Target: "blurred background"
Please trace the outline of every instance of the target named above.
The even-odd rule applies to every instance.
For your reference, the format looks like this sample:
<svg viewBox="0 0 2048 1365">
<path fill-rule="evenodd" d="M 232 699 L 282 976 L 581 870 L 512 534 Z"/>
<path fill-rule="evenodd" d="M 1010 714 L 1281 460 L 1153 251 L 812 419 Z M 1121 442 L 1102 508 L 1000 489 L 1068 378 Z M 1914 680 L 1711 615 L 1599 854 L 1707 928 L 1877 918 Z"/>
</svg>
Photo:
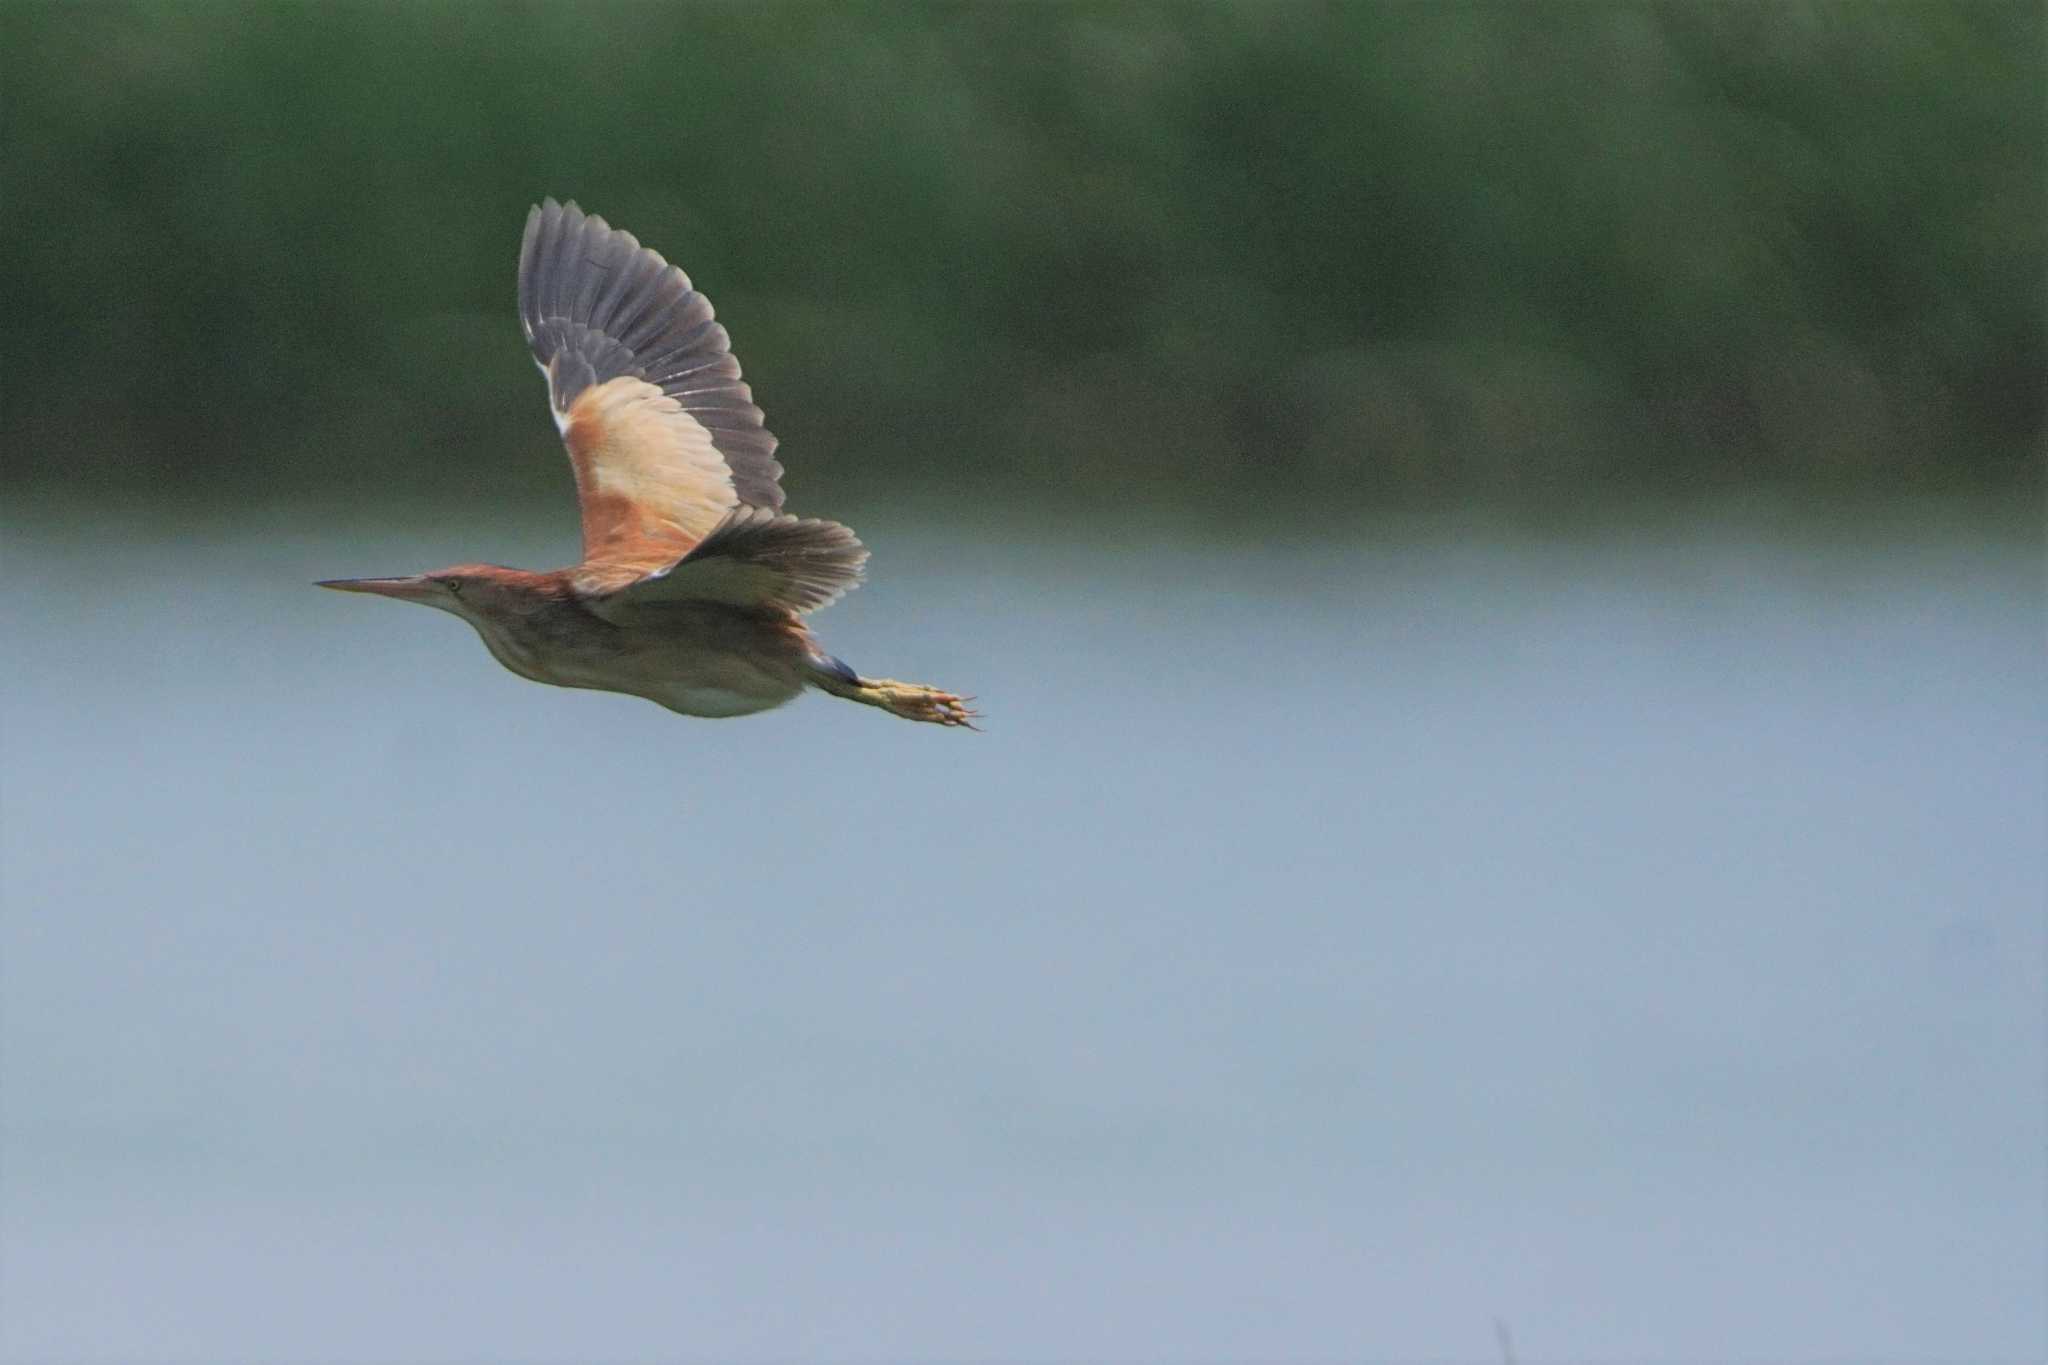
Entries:
<svg viewBox="0 0 2048 1365">
<path fill-rule="evenodd" d="M 2039 5 L 49 5 L 0 4 L 0 489 L 6 654 L 0 694 L 0 1350 L 6 1361 L 1118 1360 L 1500 1359 L 1499 1319 L 1525 1359 L 2039 1359 L 2044 1338 L 2048 661 L 2043 651 L 2044 19 Z M 727 723 L 518 682 L 446 618 L 311 592 L 308 581 L 481 559 L 544 568 L 575 556 L 570 485 L 513 312 L 522 217 L 543 194 L 574 198 L 680 263 L 715 302 L 782 446 L 792 510 L 850 521 L 874 549 L 871 583 L 816 624 L 854 666 L 980 693 L 990 734 L 935 733 L 822 699 Z"/>
</svg>

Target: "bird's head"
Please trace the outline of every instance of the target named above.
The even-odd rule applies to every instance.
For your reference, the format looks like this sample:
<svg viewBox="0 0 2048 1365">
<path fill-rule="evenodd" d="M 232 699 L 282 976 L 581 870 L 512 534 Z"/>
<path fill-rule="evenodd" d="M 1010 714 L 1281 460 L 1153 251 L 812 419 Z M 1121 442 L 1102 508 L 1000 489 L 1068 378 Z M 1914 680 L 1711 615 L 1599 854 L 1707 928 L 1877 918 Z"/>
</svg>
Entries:
<svg viewBox="0 0 2048 1365">
<path fill-rule="evenodd" d="M 464 564 L 423 574 L 400 577 L 347 579 L 322 581 L 316 585 L 342 591 L 367 593 L 432 607 L 472 619 L 515 606 L 531 594 L 526 580 L 536 576 L 516 570 L 485 564 Z"/>
</svg>

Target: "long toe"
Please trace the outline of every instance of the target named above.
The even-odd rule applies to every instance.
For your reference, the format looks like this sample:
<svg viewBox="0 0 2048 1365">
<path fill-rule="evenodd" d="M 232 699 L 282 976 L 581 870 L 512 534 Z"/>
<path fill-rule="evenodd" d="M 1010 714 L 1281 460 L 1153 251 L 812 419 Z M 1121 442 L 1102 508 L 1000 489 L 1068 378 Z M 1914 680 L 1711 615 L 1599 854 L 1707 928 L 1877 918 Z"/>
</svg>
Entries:
<svg viewBox="0 0 2048 1365">
<path fill-rule="evenodd" d="M 962 727 L 978 731 L 979 727 L 972 723 L 981 716 L 966 705 L 974 699 L 947 693 L 936 693 L 931 697 L 929 712 L 919 718 L 943 725 Z"/>
<path fill-rule="evenodd" d="M 981 715 L 969 707 L 972 698 L 920 685 L 895 682 L 891 680 L 870 684 L 880 695 L 878 699 L 894 714 L 906 719 L 955 727 L 980 729 L 972 723 Z"/>
</svg>

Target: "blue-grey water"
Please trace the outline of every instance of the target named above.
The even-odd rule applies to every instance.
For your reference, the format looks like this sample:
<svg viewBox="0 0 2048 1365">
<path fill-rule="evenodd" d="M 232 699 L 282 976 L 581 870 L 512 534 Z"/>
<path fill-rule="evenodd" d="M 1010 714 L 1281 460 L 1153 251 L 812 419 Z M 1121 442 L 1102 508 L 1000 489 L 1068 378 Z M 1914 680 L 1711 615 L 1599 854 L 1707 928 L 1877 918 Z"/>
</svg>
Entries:
<svg viewBox="0 0 2048 1365">
<path fill-rule="evenodd" d="M 873 583 L 819 620 L 829 644 L 860 668 L 981 693 L 986 736 L 915 727 L 819 696 L 751 720 L 687 721 L 638 701 L 521 683 L 447 616 L 308 588 L 308 580 L 485 557 L 547 563 L 567 548 L 555 534 L 490 527 L 486 513 L 375 531 L 286 511 L 234 528 L 17 516 L 6 532 L 0 1071 L 0 1344 L 8 1361 L 1499 1359 L 1492 1320 L 1510 1324 L 1523 1359 L 2039 1358 L 2044 1349 L 2044 648 L 2039 545 L 1892 515 L 1814 535 L 1743 516 L 1542 538 L 1454 525 L 1388 527 L 1351 545 L 1196 547 L 1101 526 L 1048 525 L 1039 541 L 870 517 Z"/>
</svg>

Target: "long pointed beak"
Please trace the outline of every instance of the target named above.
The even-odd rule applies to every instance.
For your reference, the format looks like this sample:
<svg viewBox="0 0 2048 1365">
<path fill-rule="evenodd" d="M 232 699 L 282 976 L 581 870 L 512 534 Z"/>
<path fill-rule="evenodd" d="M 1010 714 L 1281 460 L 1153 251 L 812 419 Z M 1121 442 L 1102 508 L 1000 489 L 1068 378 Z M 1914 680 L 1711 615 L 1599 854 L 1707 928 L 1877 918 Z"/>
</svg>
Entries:
<svg viewBox="0 0 2048 1365">
<path fill-rule="evenodd" d="M 406 577 L 366 578 L 319 581 L 316 586 L 342 591 L 366 593 L 404 600 L 424 602 L 432 598 L 436 591 L 434 583 L 424 575 Z"/>
</svg>

